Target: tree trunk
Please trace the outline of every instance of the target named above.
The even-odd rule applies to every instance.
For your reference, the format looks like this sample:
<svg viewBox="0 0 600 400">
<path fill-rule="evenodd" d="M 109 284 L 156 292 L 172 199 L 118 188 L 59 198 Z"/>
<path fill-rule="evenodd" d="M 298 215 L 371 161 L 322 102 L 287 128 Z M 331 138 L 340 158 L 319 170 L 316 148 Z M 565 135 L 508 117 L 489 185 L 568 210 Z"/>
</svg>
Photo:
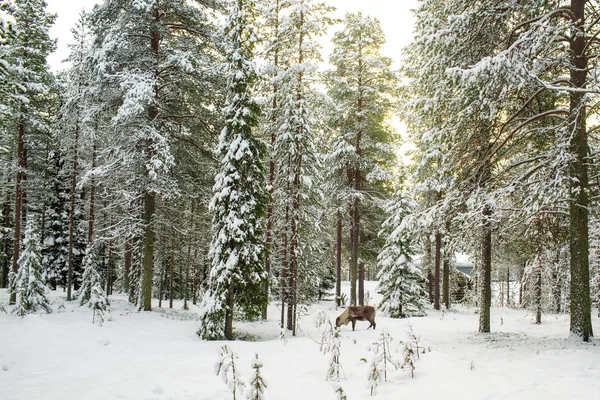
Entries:
<svg viewBox="0 0 600 400">
<path fill-rule="evenodd" d="M 426 271 L 427 277 L 427 288 L 429 297 L 429 301 L 432 305 L 434 302 L 434 279 L 432 271 L 432 263 L 431 240 L 429 234 L 425 234 L 424 239 L 423 237 L 424 254 L 421 267 Z"/>
<path fill-rule="evenodd" d="M 336 239 L 336 303 L 337 307 L 341 307 L 341 291 L 342 269 L 342 263 L 341 259 L 342 253 L 342 217 L 340 209 L 339 210 L 340 204 L 338 200 L 337 222 Z"/>
<path fill-rule="evenodd" d="M 269 202 L 267 210 L 266 248 L 265 265 L 266 274 L 270 278 L 265 281 L 265 290 L 267 294 L 267 300 L 269 297 L 270 287 L 271 257 L 273 222 L 274 201 L 273 196 L 275 188 L 275 161 L 272 153 L 269 164 Z M 276 122 L 275 110 L 277 109 L 277 98 L 278 88 L 276 84 L 273 85 L 273 93 L 272 110 L 274 113 L 272 120 L 273 127 Z M 275 33 L 277 38 L 279 34 L 279 22 L 280 0 L 276 0 L 275 5 L 276 18 Z M 276 129 L 272 129 L 271 136 L 271 152 L 273 152 L 276 144 L 277 134 Z M 274 60 L 273 65 L 276 70 L 279 66 L 278 47 L 275 46 Z M 268 299 L 261 316 L 265 321 L 268 317 Z"/>
<path fill-rule="evenodd" d="M 440 275 L 441 253 L 441 235 L 438 230 L 435 235 L 435 256 L 434 279 L 434 310 L 440 310 Z"/>
<path fill-rule="evenodd" d="M 21 236 L 21 223 L 22 217 L 23 195 L 22 183 L 24 171 L 26 164 L 26 157 L 24 141 L 25 129 L 24 124 L 25 124 L 23 115 L 19 120 L 18 127 L 17 168 L 17 173 L 15 189 L 15 207 L 14 230 L 13 253 L 13 263 L 12 267 L 15 277 L 18 272 L 18 260 L 20 252 Z M 11 290 L 9 302 L 11 305 L 16 303 L 16 293 Z"/>
<path fill-rule="evenodd" d="M 91 183 L 90 195 L 89 216 L 88 239 L 88 244 L 93 242 L 94 229 L 95 211 L 95 180 L 92 174 Z M 92 158 L 92 170 L 96 168 L 96 142 L 94 137 L 93 141 Z"/>
<path fill-rule="evenodd" d="M 507 266 L 506 279 L 506 306 L 509 307 L 510 305 L 510 268 L 511 267 Z"/>
<path fill-rule="evenodd" d="M 130 276 L 132 263 L 133 251 L 132 242 L 131 244 L 132 239 L 129 235 L 125 243 L 124 269 L 123 280 L 123 290 L 125 293 L 129 293 L 130 280 Z"/>
<path fill-rule="evenodd" d="M 1 273 L 2 283 L 1 287 L 4 288 L 8 287 L 8 277 L 9 271 L 11 267 L 10 262 L 11 258 L 10 239 L 9 235 L 4 235 L 2 251 L 5 256 L 2 262 L 2 269 Z M 8 233 L 11 227 L 10 221 L 11 209 L 11 204 L 10 195 L 7 190 L 3 213 L 4 217 L 3 226 Z M 10 187 L 10 178 L 8 178 L 7 186 Z"/>
<path fill-rule="evenodd" d="M 185 279 L 183 287 L 184 296 L 183 294 L 184 303 L 183 308 L 185 310 L 189 310 L 188 301 L 188 290 L 189 276 L 189 272 L 191 260 L 191 240 L 188 240 L 188 254 L 185 272 Z"/>
<path fill-rule="evenodd" d="M 450 308 L 450 256 L 447 252 L 447 248 L 448 247 L 444 246 L 443 265 L 443 269 L 442 273 L 443 277 L 442 294 L 442 300 L 447 310 Z"/>
<path fill-rule="evenodd" d="M 173 291 L 174 269 L 174 240 L 172 237 L 171 242 L 171 252 L 170 265 L 169 286 L 169 308 L 172 309 L 173 307 L 173 300 L 174 296 Z"/>
<path fill-rule="evenodd" d="M 233 322 L 234 308 L 235 302 L 233 285 L 230 284 L 227 293 L 227 306 L 225 316 L 225 338 L 228 340 L 233 340 Z"/>
<path fill-rule="evenodd" d="M 108 257 L 107 272 L 108 276 L 107 283 L 107 288 L 106 293 L 107 297 L 112 294 L 113 284 L 114 279 L 113 272 L 113 268 L 114 260 L 113 255 L 112 242 L 109 242 L 108 247 Z"/>
<path fill-rule="evenodd" d="M 143 266 L 142 287 L 142 304 L 139 305 L 145 311 L 151 311 L 154 259 L 155 234 L 154 229 L 154 222 L 156 195 L 151 189 L 146 189 L 143 195 L 144 207 L 143 219 L 144 227 L 143 254 L 142 262 Z M 159 48 L 161 36 L 156 26 L 151 28 L 151 49 L 155 63 L 155 77 L 158 78 Z M 156 120 L 158 113 L 158 109 L 156 105 L 152 104 L 148 108 L 148 121 L 151 123 Z M 152 141 L 148 139 L 145 144 L 145 149 L 150 160 L 155 153 L 152 145 Z M 158 24 L 161 18 L 158 8 L 154 8 L 153 13 L 155 22 Z M 155 86 L 154 90 L 157 98 L 159 88 Z"/>
<path fill-rule="evenodd" d="M 364 261 L 361 259 L 359 262 L 359 278 L 358 287 L 359 305 L 364 306 L 364 280 L 365 276 L 364 265 Z"/>
<path fill-rule="evenodd" d="M 570 312 L 570 333 L 581 337 L 586 343 L 593 334 L 591 319 L 591 304 L 589 282 L 589 276 L 588 209 L 589 205 L 588 190 L 588 171 L 586 166 L 588 150 L 588 142 L 586 126 L 586 109 L 584 93 L 573 91 L 570 95 L 570 103 L 571 125 L 573 133 L 570 145 L 570 151 L 572 155 L 569 171 L 571 187 L 571 197 L 569 205 L 570 223 L 570 255 L 571 259 Z M 587 77 L 586 39 L 593 40 L 586 37 L 584 23 L 585 19 L 584 11 L 586 0 L 571 0 L 571 11 L 574 16 L 576 28 L 570 41 L 570 50 L 574 60 L 573 66 L 570 70 L 570 81 L 575 88 L 585 88 Z"/>
<path fill-rule="evenodd" d="M 285 312 L 288 294 L 287 288 L 288 284 L 289 259 L 288 255 L 289 251 L 288 229 L 289 219 L 289 206 L 290 205 L 286 204 L 285 221 L 284 236 L 284 240 L 282 259 L 281 286 L 280 290 L 281 294 L 281 327 L 284 328 L 286 322 L 285 317 Z"/>
<path fill-rule="evenodd" d="M 152 290 L 153 280 L 154 254 L 155 237 L 154 226 L 155 202 L 155 197 L 154 193 L 145 193 L 143 198 L 144 206 L 143 218 L 144 228 L 144 233 L 142 259 L 142 279 L 141 292 L 142 304 L 139 306 L 145 311 L 151 311 Z"/>
<path fill-rule="evenodd" d="M 74 270 L 73 259 L 73 246 L 75 226 L 75 203 L 76 187 L 78 164 L 78 153 L 79 131 L 79 123 L 77 120 L 75 130 L 75 139 L 73 153 L 73 162 L 72 166 L 73 168 L 71 182 L 70 204 L 69 223 L 69 234 L 68 257 L 67 289 L 67 301 L 71 300 Z"/>
<path fill-rule="evenodd" d="M 491 268 L 492 246 L 491 216 L 493 211 L 486 205 L 483 210 L 482 214 L 483 218 L 482 258 L 479 274 L 480 292 L 481 290 L 480 307 L 479 332 L 484 333 L 490 333 L 490 319 L 491 297 Z"/>
<path fill-rule="evenodd" d="M 535 283 L 534 290 L 535 312 L 535 324 L 541 324 L 542 304 L 542 247 L 541 242 L 538 246 L 535 268 Z"/>
</svg>

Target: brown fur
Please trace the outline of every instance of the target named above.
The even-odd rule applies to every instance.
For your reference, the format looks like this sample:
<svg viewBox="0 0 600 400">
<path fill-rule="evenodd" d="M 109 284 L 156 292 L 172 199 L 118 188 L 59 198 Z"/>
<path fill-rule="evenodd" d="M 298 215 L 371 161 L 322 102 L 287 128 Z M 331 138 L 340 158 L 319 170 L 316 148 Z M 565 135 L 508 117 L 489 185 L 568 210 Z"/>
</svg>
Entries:
<svg viewBox="0 0 600 400">
<path fill-rule="evenodd" d="M 376 312 L 374 307 L 370 306 L 349 306 L 340 316 L 336 318 L 336 327 L 340 327 L 342 325 L 346 325 L 350 322 L 352 322 L 352 326 L 353 332 L 355 329 L 356 321 L 369 321 L 370 325 L 367 329 L 371 327 L 376 328 L 375 318 Z"/>
</svg>

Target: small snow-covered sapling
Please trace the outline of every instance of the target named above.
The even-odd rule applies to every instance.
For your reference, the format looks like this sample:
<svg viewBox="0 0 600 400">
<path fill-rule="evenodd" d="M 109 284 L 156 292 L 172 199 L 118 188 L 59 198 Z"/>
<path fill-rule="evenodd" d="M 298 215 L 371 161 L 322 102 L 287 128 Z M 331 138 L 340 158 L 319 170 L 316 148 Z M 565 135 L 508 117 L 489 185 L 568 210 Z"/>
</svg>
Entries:
<svg viewBox="0 0 600 400">
<path fill-rule="evenodd" d="M 407 333 L 411 342 L 413 343 L 416 350 L 417 359 L 420 359 L 419 350 L 422 349 L 424 353 L 425 349 L 426 348 L 418 346 L 421 339 L 421 336 L 416 334 L 413 329 L 412 325 L 409 320 L 407 324 L 408 329 Z"/>
<path fill-rule="evenodd" d="M 245 388 L 245 384 L 242 380 L 236 365 L 235 360 L 239 357 L 226 345 L 224 345 L 219 353 L 219 359 L 215 366 L 215 371 L 216 375 L 220 375 L 225 383 L 226 383 L 232 392 L 234 400 L 236 400 L 236 390 Z"/>
<path fill-rule="evenodd" d="M 380 333 L 380 337 L 373 345 L 371 349 L 375 355 L 373 358 L 371 363 L 372 369 L 374 368 L 378 370 L 380 374 L 382 373 L 385 381 L 387 381 L 387 373 L 392 367 L 396 370 L 400 368 L 401 366 L 399 362 L 393 359 L 391 349 L 392 337 L 385 331 Z M 371 370 L 370 378 L 373 373 Z"/>
<path fill-rule="evenodd" d="M 334 327 L 330 320 L 323 331 L 320 349 L 323 353 L 331 353 L 330 364 L 327 373 L 326 379 L 338 381 L 344 377 L 343 370 L 340 361 L 340 347 L 341 349 L 340 331 L 339 327 Z"/>
<path fill-rule="evenodd" d="M 250 380 L 249 384 L 250 384 L 248 392 L 247 390 L 246 398 L 249 400 L 264 400 L 265 398 L 264 393 L 267 386 L 266 382 L 261 374 L 260 370 L 263 366 L 263 364 L 260 360 L 257 353 L 251 363 L 251 367 L 253 370 Z"/>
<path fill-rule="evenodd" d="M 336 391 L 335 393 L 337 394 L 337 400 L 348 400 L 346 395 L 341 386 L 339 386 Z"/>
<path fill-rule="evenodd" d="M 374 358 L 371 364 L 370 372 L 368 378 L 371 397 L 372 396 L 376 394 L 377 387 L 381 381 L 381 372 L 379 368 L 377 363 L 376 358 Z"/>
</svg>

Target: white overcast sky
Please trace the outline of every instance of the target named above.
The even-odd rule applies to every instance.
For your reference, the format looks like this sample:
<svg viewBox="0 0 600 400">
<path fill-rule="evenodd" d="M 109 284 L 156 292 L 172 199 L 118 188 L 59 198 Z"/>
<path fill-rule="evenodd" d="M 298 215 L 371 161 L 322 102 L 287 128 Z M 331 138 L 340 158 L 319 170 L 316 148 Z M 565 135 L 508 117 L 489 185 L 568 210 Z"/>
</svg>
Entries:
<svg viewBox="0 0 600 400">
<path fill-rule="evenodd" d="M 337 8 L 336 17 L 343 18 L 345 13 L 361 11 L 365 14 L 378 18 L 386 35 L 387 42 L 383 50 L 383 54 L 393 59 L 398 66 L 401 49 L 412 41 L 413 34 L 413 16 L 411 9 L 416 8 L 417 0 L 324 0 Z M 95 4 L 101 3 L 101 0 L 46 0 L 48 4 L 48 11 L 58 14 L 56 23 L 50 32 L 51 36 L 58 39 L 57 51 L 49 57 L 49 63 L 52 70 L 56 71 L 65 68 L 61 63 L 68 55 L 68 49 L 67 44 L 72 42 L 71 29 L 74 25 L 81 10 L 90 11 Z M 324 41 L 324 58 L 326 61 L 331 47 L 326 43 L 337 29 L 333 28 L 331 34 Z"/>
</svg>

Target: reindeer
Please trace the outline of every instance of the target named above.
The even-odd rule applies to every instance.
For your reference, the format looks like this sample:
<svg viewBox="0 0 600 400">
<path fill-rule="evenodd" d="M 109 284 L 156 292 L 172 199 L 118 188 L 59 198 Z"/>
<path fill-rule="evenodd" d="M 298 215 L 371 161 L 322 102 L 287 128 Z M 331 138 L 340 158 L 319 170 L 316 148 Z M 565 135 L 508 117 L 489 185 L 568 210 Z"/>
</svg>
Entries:
<svg viewBox="0 0 600 400">
<path fill-rule="evenodd" d="M 353 332 L 355 329 L 356 321 L 369 321 L 370 325 L 367 329 L 371 327 L 376 328 L 375 318 L 376 312 L 374 307 L 370 306 L 349 306 L 340 316 L 336 318 L 336 327 L 340 327 L 342 325 L 346 325 L 350 322 L 352 322 L 352 326 Z"/>
</svg>

